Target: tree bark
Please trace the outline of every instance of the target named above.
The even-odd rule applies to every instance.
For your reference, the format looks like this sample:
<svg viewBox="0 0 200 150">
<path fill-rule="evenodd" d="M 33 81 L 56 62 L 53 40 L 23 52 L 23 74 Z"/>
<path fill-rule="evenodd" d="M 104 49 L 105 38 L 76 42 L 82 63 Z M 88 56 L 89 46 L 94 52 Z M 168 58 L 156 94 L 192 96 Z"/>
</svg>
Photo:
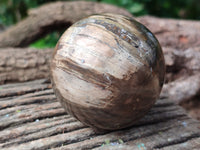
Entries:
<svg viewBox="0 0 200 150">
<path fill-rule="evenodd" d="M 170 83 L 164 85 L 163 88 L 162 92 L 168 95 L 169 99 L 173 100 L 175 103 L 180 104 L 181 102 L 189 100 L 200 94 L 200 73 L 197 73 L 197 74 L 190 76 L 189 76 L 186 78 L 183 77 Z"/>
<path fill-rule="evenodd" d="M 17 24 L 11 27 L 4 32 L 0 34 L 0 47 L 25 47 L 29 45 L 31 43 L 35 41 L 46 34 L 53 31 L 54 30 L 66 29 L 67 28 L 73 23 L 77 21 L 82 18 L 86 17 L 93 14 L 102 13 L 115 13 L 124 15 L 128 16 L 132 15 L 125 10 L 111 5 L 98 3 L 94 2 L 74 1 L 76 2 L 59 2 L 47 4 L 35 9 L 31 10 L 30 9 L 29 15 L 28 17 Z"/>
<path fill-rule="evenodd" d="M 49 69 L 48 64 L 51 54 L 52 49 L 39 50 L 32 48 L 2 48 L 4 49 L 0 49 L 1 52 L 0 57 L 0 84 L 7 83 L 5 82 L 21 81 L 25 81 L 48 77 L 49 73 Z"/>
<path fill-rule="evenodd" d="M 175 80 L 181 78 L 190 76 L 196 74 L 200 72 L 200 46 L 198 47 L 189 48 L 185 50 L 178 50 L 173 48 L 165 47 L 163 49 L 164 54 L 165 58 L 166 66 L 166 81 L 167 83 Z"/>
<path fill-rule="evenodd" d="M 185 20 L 175 19 L 165 19 L 148 16 L 143 16 L 145 17 L 140 17 L 136 19 L 148 27 L 156 36 L 163 47 L 169 47 L 177 49 L 187 49 L 192 47 L 196 47 L 200 46 L 200 32 L 196 32 L 200 30 L 200 21 Z"/>
</svg>

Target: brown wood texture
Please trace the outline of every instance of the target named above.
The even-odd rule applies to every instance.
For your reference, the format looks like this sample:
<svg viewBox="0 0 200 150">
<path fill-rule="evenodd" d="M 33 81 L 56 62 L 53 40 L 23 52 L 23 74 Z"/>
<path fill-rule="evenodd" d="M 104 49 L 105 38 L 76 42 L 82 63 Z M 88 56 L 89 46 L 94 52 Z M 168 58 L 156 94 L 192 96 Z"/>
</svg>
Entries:
<svg viewBox="0 0 200 150">
<path fill-rule="evenodd" d="M 64 110 L 56 100 L 49 82 L 45 79 L 44 79 L 21 83 L 2 85 L 0 87 L 0 150 L 11 150 L 15 149 L 20 150 L 39 149 L 37 150 L 50 149 L 63 150 L 67 149 L 71 150 L 84 149 L 94 149 L 105 150 L 114 149 L 130 150 L 134 149 L 138 150 L 143 149 L 149 150 L 150 149 L 163 149 L 167 150 L 182 149 L 188 150 L 195 149 L 197 150 L 200 146 L 199 139 L 200 141 L 200 123 L 188 117 L 183 110 L 164 95 L 160 98 L 154 106 L 146 116 L 140 120 L 137 124 L 130 128 L 125 129 L 112 132 L 102 133 L 96 133 L 90 128 L 85 126 L 75 119 L 66 114 Z"/>
<path fill-rule="evenodd" d="M 8 81 L 9 82 L 18 81 L 25 81 L 37 79 L 47 77 L 49 76 L 49 67 L 48 63 L 51 56 L 51 49 L 39 50 L 32 48 L 2 48 L 0 55 L 0 84 L 2 84 Z"/>
<path fill-rule="evenodd" d="M 137 20 L 147 26 L 156 36 L 163 47 L 168 47 L 175 48 L 179 50 L 182 50 L 194 47 L 199 47 L 200 45 L 200 40 L 199 42 L 200 37 L 200 33 L 198 32 L 200 28 L 200 21 L 185 20 L 173 19 L 165 19 L 148 16 L 143 16 L 145 17 L 141 17 L 137 18 Z"/>
<path fill-rule="evenodd" d="M 174 100 L 174 102 L 179 103 L 182 101 L 185 101 L 191 99 L 200 94 L 200 73 L 197 73 L 197 74 L 190 76 L 186 78 L 183 77 L 170 83 L 164 85 L 163 89 L 163 93 L 166 93 L 169 97 L 169 98 Z"/>
</svg>

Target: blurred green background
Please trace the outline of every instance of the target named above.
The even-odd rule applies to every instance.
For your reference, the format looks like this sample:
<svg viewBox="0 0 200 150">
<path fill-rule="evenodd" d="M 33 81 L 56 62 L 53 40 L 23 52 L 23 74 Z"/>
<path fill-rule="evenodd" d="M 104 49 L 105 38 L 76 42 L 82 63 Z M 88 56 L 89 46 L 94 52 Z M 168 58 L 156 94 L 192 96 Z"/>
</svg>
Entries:
<svg viewBox="0 0 200 150">
<path fill-rule="evenodd" d="M 185 19 L 200 20 L 200 0 L 87 0 L 89 1 L 93 1 L 112 4 L 118 6 L 122 7 L 126 9 L 131 13 L 136 16 L 147 15 L 151 15 L 160 17 L 171 18 L 178 18 Z M 3 30 L 4 28 L 14 24 L 21 20 L 27 16 L 27 10 L 31 8 L 37 7 L 45 3 L 57 1 L 58 0 L 0 0 L 0 30 Z M 56 32 L 54 32 L 50 34 L 30 45 L 32 47 L 41 48 L 54 47 L 57 41 L 60 36 L 60 33 Z M 68 0 L 59 0 L 62 1 L 70 1 Z"/>
</svg>

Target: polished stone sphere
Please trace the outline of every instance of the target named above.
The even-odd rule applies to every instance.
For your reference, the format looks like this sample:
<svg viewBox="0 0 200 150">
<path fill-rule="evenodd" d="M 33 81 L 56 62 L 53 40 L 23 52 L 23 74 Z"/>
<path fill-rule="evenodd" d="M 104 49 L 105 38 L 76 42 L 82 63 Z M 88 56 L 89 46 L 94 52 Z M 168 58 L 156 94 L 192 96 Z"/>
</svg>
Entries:
<svg viewBox="0 0 200 150">
<path fill-rule="evenodd" d="M 94 15 L 77 22 L 67 29 L 58 42 L 53 54 L 50 71 L 53 88 L 58 99 L 69 114 L 73 116 L 83 123 L 96 129 L 113 130 L 129 127 L 135 123 L 149 111 L 159 97 L 160 92 L 163 85 L 165 72 L 165 66 L 164 59 L 161 47 L 157 39 L 145 26 L 133 19 L 124 16 L 112 14 L 103 14 L 101 15 Z"/>
</svg>

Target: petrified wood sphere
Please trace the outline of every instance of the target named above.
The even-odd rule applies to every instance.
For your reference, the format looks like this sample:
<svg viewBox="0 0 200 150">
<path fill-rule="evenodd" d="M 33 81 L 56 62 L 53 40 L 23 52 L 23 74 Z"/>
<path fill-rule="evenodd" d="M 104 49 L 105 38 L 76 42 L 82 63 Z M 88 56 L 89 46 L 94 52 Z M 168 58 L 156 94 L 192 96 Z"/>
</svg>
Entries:
<svg viewBox="0 0 200 150">
<path fill-rule="evenodd" d="M 163 55 L 160 45 L 154 35 L 144 26 L 133 19 L 118 15 L 110 14 L 104 14 L 102 15 L 94 15 L 79 21 L 66 30 L 58 42 L 54 52 L 51 64 L 51 76 L 53 87 L 57 97 L 67 112 L 85 124 L 98 129 L 113 130 L 127 127 L 132 125 L 138 120 L 145 115 L 155 102 L 159 95 L 164 81 L 165 67 Z"/>
</svg>

